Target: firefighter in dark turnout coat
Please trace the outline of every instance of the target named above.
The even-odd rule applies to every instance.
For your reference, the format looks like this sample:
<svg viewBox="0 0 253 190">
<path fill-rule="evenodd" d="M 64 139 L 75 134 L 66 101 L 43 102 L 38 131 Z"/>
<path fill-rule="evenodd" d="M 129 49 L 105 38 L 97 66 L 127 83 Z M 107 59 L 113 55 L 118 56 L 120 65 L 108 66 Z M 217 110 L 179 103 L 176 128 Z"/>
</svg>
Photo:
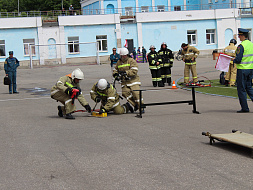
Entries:
<svg viewBox="0 0 253 190">
<path fill-rule="evenodd" d="M 162 83 L 165 84 L 167 82 L 170 87 L 171 85 L 171 68 L 173 65 L 174 58 L 173 54 L 171 50 L 167 48 L 167 44 L 164 42 L 163 44 L 162 42 L 161 48 L 158 52 L 158 61 L 160 62 L 161 72 Z"/>
<path fill-rule="evenodd" d="M 158 55 L 156 51 L 154 50 L 156 49 L 155 46 L 151 45 L 150 47 L 150 51 L 148 55 L 149 68 L 151 72 L 153 86 L 156 87 L 157 87 L 157 83 L 159 87 L 163 87 L 164 86 L 162 82 L 160 66 L 160 63 L 158 61 Z"/>
</svg>

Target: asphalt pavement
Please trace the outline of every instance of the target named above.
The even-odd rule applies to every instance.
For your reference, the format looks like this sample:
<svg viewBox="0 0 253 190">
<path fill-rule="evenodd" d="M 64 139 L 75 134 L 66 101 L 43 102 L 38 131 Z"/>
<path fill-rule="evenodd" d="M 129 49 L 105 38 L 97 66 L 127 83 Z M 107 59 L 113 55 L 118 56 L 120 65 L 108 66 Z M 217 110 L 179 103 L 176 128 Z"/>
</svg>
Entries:
<svg viewBox="0 0 253 190">
<path fill-rule="evenodd" d="M 80 68 L 85 74 L 85 79 L 81 83 L 81 87 L 86 99 L 92 107 L 96 104 L 90 100 L 89 92 L 92 86 L 98 79 L 104 78 L 111 82 L 111 70 L 109 64 L 95 65 L 81 65 L 48 66 L 32 69 L 19 69 L 17 78 L 19 94 L 8 94 L 8 87 L 0 84 L 0 124 L 0 189 L 7 190 L 23 189 L 28 190 L 127 190 L 169 190 L 174 189 L 181 190 L 196 189 L 200 190 L 209 189 L 236 189 L 245 190 L 252 189 L 253 181 L 251 150 L 232 144 L 217 141 L 214 145 L 209 145 L 209 138 L 201 135 L 202 132 L 219 133 L 229 133 L 234 129 L 253 134 L 252 120 L 253 112 L 240 114 L 235 112 L 240 109 L 239 100 L 235 99 L 201 94 L 196 93 L 197 109 L 201 114 L 192 114 L 192 106 L 187 104 L 179 104 L 147 107 L 142 119 L 135 117 L 137 113 L 120 115 L 109 114 L 106 118 L 91 117 L 89 113 L 75 113 L 76 120 L 68 120 L 58 117 L 57 110 L 59 103 L 50 98 L 50 90 L 60 77 L 69 74 L 76 68 Z M 167 89 L 167 90 L 144 92 L 144 103 L 191 100 L 191 92 L 182 89 L 168 90 L 169 87 L 159 88 L 152 87 L 150 71 L 147 63 L 139 63 L 139 73 L 142 84 L 141 89 Z M 214 69 L 215 61 L 210 58 L 197 58 L 197 67 L 198 75 L 214 79 L 219 77 L 220 72 Z M 175 61 L 172 71 L 172 80 L 178 80 L 183 77 L 184 62 Z M 250 109 L 253 111 L 253 103 L 248 101 Z M 83 109 L 80 104 L 76 101 L 77 109 Z M 116 84 L 117 90 L 121 93 L 120 84 Z M 4 77 L 4 71 L 0 70 L 0 76 Z M 127 100 L 121 100 L 122 105 Z"/>
</svg>

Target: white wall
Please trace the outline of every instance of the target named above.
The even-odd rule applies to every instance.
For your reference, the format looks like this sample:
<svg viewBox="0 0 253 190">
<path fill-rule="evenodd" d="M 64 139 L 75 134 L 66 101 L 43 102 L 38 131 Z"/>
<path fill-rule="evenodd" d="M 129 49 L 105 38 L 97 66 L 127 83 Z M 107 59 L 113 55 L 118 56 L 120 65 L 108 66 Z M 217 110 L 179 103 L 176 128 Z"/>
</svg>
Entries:
<svg viewBox="0 0 253 190">
<path fill-rule="evenodd" d="M 0 18 L 0 27 L 1 29 L 14 28 L 33 28 L 38 26 L 42 26 L 42 24 L 41 17 L 23 17 L 19 18 Z"/>
<path fill-rule="evenodd" d="M 120 14 L 110 14 L 106 15 L 89 15 L 71 16 L 60 16 L 58 17 L 59 25 L 62 26 L 70 26 L 87 25 L 96 25 L 109 24 L 113 24 L 120 23 Z"/>
</svg>

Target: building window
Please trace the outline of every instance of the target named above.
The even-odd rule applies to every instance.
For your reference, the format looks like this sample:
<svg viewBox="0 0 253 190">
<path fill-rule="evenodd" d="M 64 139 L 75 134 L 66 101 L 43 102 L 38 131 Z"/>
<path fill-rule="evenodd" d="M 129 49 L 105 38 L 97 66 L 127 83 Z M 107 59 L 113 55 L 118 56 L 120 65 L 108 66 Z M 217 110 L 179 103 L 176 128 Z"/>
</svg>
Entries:
<svg viewBox="0 0 253 190">
<path fill-rule="evenodd" d="M 149 7 L 147 6 L 142 6 L 141 8 L 141 12 L 149 12 Z"/>
<path fill-rule="evenodd" d="M 133 16 L 133 8 L 131 7 L 125 7 L 125 12 L 126 16 Z"/>
<path fill-rule="evenodd" d="M 0 40 L 0 57 L 4 57 L 3 56 L 5 57 L 6 56 L 5 51 L 5 40 Z"/>
<path fill-rule="evenodd" d="M 96 40 L 98 43 L 98 49 L 100 52 L 103 51 L 107 51 L 107 36 L 105 35 L 99 35 L 101 36 L 96 36 Z"/>
<path fill-rule="evenodd" d="M 196 41 L 197 37 L 197 31 L 195 30 L 188 30 L 187 33 L 188 44 L 192 45 L 196 45 L 197 43 L 197 39 Z"/>
<path fill-rule="evenodd" d="M 181 11 L 181 6 L 175 6 L 174 9 L 174 11 Z"/>
<path fill-rule="evenodd" d="M 249 30 L 248 35 L 248 40 L 251 41 L 252 41 L 252 30 L 248 28 L 247 30 Z"/>
<path fill-rule="evenodd" d="M 165 10 L 165 6 L 163 5 L 159 5 L 157 6 L 158 12 L 164 12 Z"/>
<path fill-rule="evenodd" d="M 76 54 L 80 52 L 79 49 L 79 37 L 68 37 L 68 52 L 71 54 Z"/>
<path fill-rule="evenodd" d="M 210 29 L 206 30 L 206 44 L 215 44 L 215 30 L 213 29 Z"/>
<path fill-rule="evenodd" d="M 24 54 L 25 56 L 29 56 L 29 48 L 31 47 L 32 49 L 31 48 L 32 55 L 36 56 L 35 55 L 35 46 L 31 46 L 32 45 L 35 45 L 35 39 L 23 39 L 24 50 Z"/>
</svg>

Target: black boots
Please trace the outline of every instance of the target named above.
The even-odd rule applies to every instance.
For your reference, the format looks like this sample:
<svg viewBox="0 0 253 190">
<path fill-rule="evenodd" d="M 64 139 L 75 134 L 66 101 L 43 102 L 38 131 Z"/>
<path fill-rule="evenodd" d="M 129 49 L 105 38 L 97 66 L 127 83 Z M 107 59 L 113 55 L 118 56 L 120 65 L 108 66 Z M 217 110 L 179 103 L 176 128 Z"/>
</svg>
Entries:
<svg viewBox="0 0 253 190">
<path fill-rule="evenodd" d="M 134 111 L 132 106 L 131 106 L 129 102 L 128 101 L 125 105 L 128 111 L 129 110 L 132 114 Z"/>
<path fill-rule="evenodd" d="M 58 115 L 59 117 L 63 117 L 63 113 L 61 107 L 62 106 L 58 106 Z"/>
<path fill-rule="evenodd" d="M 66 113 L 65 119 L 75 119 L 74 115 L 73 117 L 71 113 L 67 114 Z"/>
</svg>

